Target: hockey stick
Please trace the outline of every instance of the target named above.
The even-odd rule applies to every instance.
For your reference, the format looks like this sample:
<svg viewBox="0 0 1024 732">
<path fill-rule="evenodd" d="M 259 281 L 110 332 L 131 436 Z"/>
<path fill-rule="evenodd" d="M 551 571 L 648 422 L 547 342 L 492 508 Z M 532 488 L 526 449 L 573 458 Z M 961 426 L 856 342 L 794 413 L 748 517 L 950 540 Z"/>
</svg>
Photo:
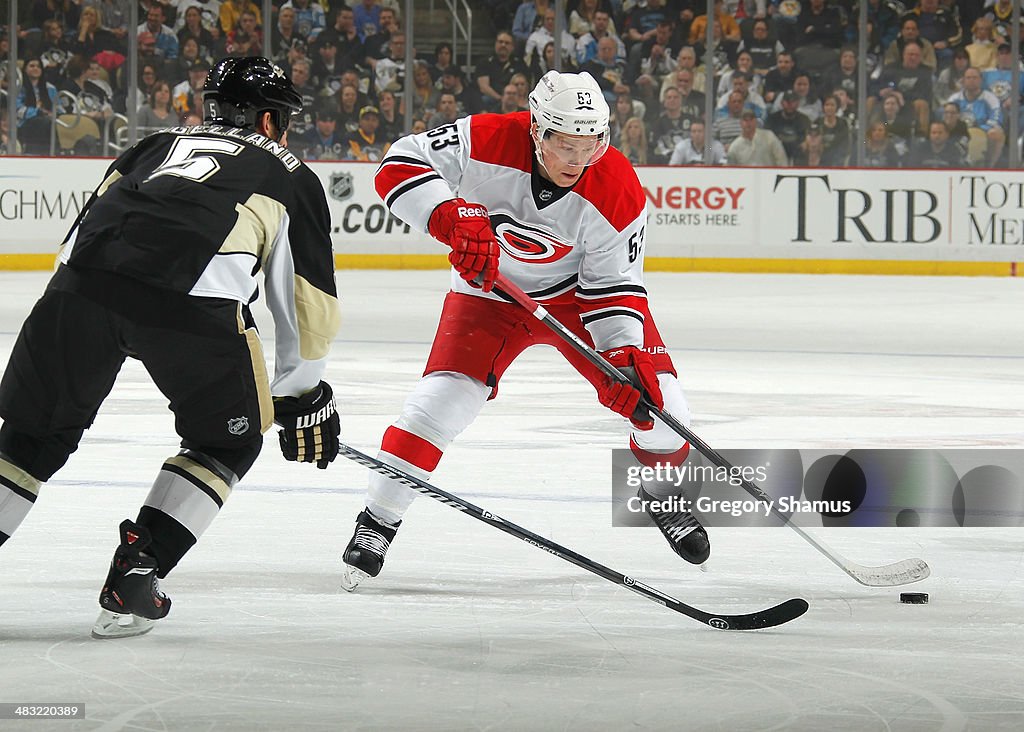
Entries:
<svg viewBox="0 0 1024 732">
<path fill-rule="evenodd" d="M 631 577 L 624 575 L 498 516 L 456 496 L 339 442 L 339 454 L 397 482 L 481 521 L 510 535 L 677 612 L 719 630 L 751 630 L 772 627 L 788 622 L 804 614 L 809 606 L 804 599 L 794 598 L 768 609 L 748 614 L 712 614 L 684 603 Z"/>
<path fill-rule="evenodd" d="M 878 587 L 905 585 L 925 579 L 930 575 L 930 568 L 924 560 L 913 558 L 878 567 L 861 565 L 846 558 L 820 540 L 809 534 L 775 507 L 773 500 L 759 486 L 741 477 L 741 486 L 752 496 L 770 507 L 772 513 L 793 529 L 816 549 L 852 578 L 863 585 Z M 623 382 L 629 380 L 590 346 L 551 315 L 538 303 L 517 286 L 498 273 L 495 284 L 495 291 L 499 291 L 518 303 L 557 335 L 589 362 L 610 378 Z M 651 403 L 644 394 L 642 405 L 675 432 L 684 438 L 712 463 L 733 473 L 733 466 L 722 456 L 683 424 Z"/>
</svg>

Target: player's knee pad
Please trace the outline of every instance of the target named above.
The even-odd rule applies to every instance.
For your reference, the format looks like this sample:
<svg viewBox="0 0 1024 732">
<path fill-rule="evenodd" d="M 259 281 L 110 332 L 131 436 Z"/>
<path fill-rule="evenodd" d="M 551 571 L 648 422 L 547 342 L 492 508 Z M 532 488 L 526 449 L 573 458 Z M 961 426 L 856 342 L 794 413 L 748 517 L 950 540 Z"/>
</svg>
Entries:
<svg viewBox="0 0 1024 732">
<path fill-rule="evenodd" d="M 471 424 L 485 403 L 490 392 L 490 388 L 472 377 L 452 372 L 433 372 L 423 377 L 405 402 L 402 413 L 394 426 L 425 439 L 443 451 L 454 438 Z"/>
<path fill-rule="evenodd" d="M 263 442 L 261 438 L 247 441 L 246 443 L 228 448 L 203 446 L 187 441 L 182 441 L 182 449 L 178 455 L 186 456 L 220 476 L 229 486 L 233 486 L 245 475 L 255 462 L 262 449 Z"/>
<path fill-rule="evenodd" d="M 633 430 L 631 434 L 631 445 L 635 451 L 649 451 L 655 454 L 678 453 L 686 444 L 686 439 L 655 417 L 653 429 L 648 431 Z M 658 378 L 664 401 L 664 411 L 686 426 L 690 425 L 690 415 L 685 395 L 677 377 L 668 373 L 659 373 Z"/>
</svg>

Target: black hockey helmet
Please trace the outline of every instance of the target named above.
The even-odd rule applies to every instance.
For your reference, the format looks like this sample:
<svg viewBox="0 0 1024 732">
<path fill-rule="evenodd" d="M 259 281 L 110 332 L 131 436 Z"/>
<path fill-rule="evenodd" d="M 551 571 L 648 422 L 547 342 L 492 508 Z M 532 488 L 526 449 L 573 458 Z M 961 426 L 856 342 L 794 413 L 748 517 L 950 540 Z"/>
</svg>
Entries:
<svg viewBox="0 0 1024 732">
<path fill-rule="evenodd" d="M 229 57 L 218 62 L 209 73 L 203 89 L 204 122 L 242 128 L 255 129 L 256 121 L 261 113 L 270 112 L 275 125 L 282 134 L 287 130 L 291 115 L 300 112 L 303 106 L 302 97 L 281 69 L 265 57 Z"/>
</svg>

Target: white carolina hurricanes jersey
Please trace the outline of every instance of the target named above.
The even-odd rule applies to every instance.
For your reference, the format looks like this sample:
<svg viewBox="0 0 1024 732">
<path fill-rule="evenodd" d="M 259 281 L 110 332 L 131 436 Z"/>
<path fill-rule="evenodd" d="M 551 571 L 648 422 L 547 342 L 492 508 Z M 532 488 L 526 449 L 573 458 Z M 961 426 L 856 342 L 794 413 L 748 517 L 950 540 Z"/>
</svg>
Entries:
<svg viewBox="0 0 1024 732">
<path fill-rule="evenodd" d="M 590 166 L 572 189 L 559 188 L 534 172 L 535 155 L 530 134 L 530 112 L 503 115 L 489 114 L 475 115 L 421 134 L 406 136 L 393 144 L 376 174 L 375 188 L 391 212 L 411 226 L 427 232 L 429 217 L 437 205 L 456 196 L 486 207 L 501 250 L 499 270 L 536 300 L 559 303 L 576 300 L 581 310 L 581 318 L 599 350 L 626 345 L 642 346 L 646 291 L 642 281 L 644 238 L 647 215 L 646 198 L 633 168 L 620 152 L 610 148 L 597 164 Z M 486 294 L 468 284 L 452 270 L 452 289 L 459 293 L 501 300 L 497 294 Z"/>
</svg>

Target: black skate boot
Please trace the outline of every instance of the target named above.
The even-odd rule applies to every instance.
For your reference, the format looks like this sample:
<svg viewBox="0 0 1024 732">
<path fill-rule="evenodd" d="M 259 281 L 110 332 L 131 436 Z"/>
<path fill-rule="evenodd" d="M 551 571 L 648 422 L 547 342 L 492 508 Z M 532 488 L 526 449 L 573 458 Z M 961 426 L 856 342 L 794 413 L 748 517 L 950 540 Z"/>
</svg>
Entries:
<svg viewBox="0 0 1024 732">
<path fill-rule="evenodd" d="M 710 542 L 706 531 L 695 516 L 689 511 L 654 511 L 649 508 L 649 502 L 661 502 L 665 499 L 655 497 L 648 493 L 641 487 L 639 494 L 648 514 L 654 521 L 676 554 L 688 562 L 698 565 L 702 564 L 710 557 Z"/>
<path fill-rule="evenodd" d="M 364 509 L 357 517 L 354 535 L 347 546 L 343 555 L 345 570 L 341 583 L 343 590 L 352 591 L 363 581 L 369 577 L 376 577 L 381 571 L 387 551 L 396 534 L 401 522 L 393 525 L 387 524 L 378 519 L 368 509 Z"/>
<path fill-rule="evenodd" d="M 160 591 L 157 578 L 158 566 L 155 558 L 142 552 L 152 543 L 148 529 L 127 519 L 120 524 L 121 543 L 114 553 L 109 572 L 99 597 L 99 602 L 102 608 L 92 632 L 94 638 L 116 638 L 143 634 L 151 630 L 153 622 L 167 616 L 172 601 Z"/>
</svg>

